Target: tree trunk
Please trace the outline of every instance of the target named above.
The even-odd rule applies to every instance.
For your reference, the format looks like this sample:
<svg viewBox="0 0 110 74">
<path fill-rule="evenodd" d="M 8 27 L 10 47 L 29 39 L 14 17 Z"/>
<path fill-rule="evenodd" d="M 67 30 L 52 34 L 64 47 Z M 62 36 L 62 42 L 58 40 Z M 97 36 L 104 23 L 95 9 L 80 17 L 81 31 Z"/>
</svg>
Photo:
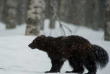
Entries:
<svg viewBox="0 0 110 74">
<path fill-rule="evenodd" d="M 72 1 L 72 3 L 75 3 L 73 4 L 73 7 L 71 7 L 71 9 L 73 8 L 73 10 L 72 9 L 73 13 L 70 14 L 73 14 L 73 17 L 71 18 L 73 22 L 72 22 L 73 24 L 77 24 L 77 25 L 84 25 L 85 24 L 85 3 L 86 3 L 86 0 L 75 0 L 75 1 Z M 71 5 L 72 5 L 72 4 Z M 73 7 L 74 7 L 74 8 Z"/>
<path fill-rule="evenodd" d="M 53 6 L 53 14 L 50 19 L 50 28 L 55 28 L 55 22 L 58 17 L 57 18 L 58 14 L 58 1 L 60 0 L 52 0 L 54 1 L 49 0 L 51 1 L 51 5 Z"/>
<path fill-rule="evenodd" d="M 4 4 L 4 0 L 0 0 L 0 21 L 3 22 L 2 16 L 3 14 Z"/>
<path fill-rule="evenodd" d="M 106 0 L 99 0 L 99 27 L 104 29 L 105 21 L 105 14 L 106 4 Z"/>
<path fill-rule="evenodd" d="M 61 20 L 62 20 L 66 22 L 74 24 L 81 25 L 85 24 L 85 6 L 86 0 L 61 0 L 60 2 L 60 6 L 59 9 L 60 7 L 59 11 Z"/>
<path fill-rule="evenodd" d="M 97 0 L 93 0 L 94 6 L 93 5 L 94 8 L 93 13 L 93 17 L 92 21 L 93 19 L 93 24 L 92 24 L 94 29 L 97 30 L 98 30 L 99 26 L 99 12 L 100 14 L 99 9 L 99 2 L 101 1 Z"/>
<path fill-rule="evenodd" d="M 29 0 L 28 4 L 28 8 L 27 19 L 27 24 L 26 31 L 26 35 L 38 35 L 41 28 L 43 28 L 44 23 L 43 25 L 44 19 L 45 18 L 44 15 L 45 4 L 44 0 Z"/>
<path fill-rule="evenodd" d="M 60 2 L 58 12 L 59 15 L 61 20 L 64 21 L 66 21 L 66 14 L 65 16 L 66 13 L 66 9 L 65 11 L 66 7 L 65 9 L 66 2 L 65 4 L 66 0 L 60 0 Z"/>
<path fill-rule="evenodd" d="M 50 21 L 49 28 L 52 28 L 50 29 L 55 28 L 55 19 L 56 21 L 55 13 L 57 13 L 57 8 L 58 0 L 52 0 L 54 1 L 50 0 L 45 0 L 46 4 L 46 8 L 45 11 L 46 19 L 47 17 Z M 53 9 L 54 7 L 55 9 L 56 10 Z"/>
<path fill-rule="evenodd" d="M 17 11 L 18 17 L 17 15 L 18 24 L 20 25 L 26 22 L 27 10 L 27 6 L 28 0 L 18 0 L 18 7 Z"/>
<path fill-rule="evenodd" d="M 6 25 L 6 29 L 8 29 L 15 28 L 17 24 L 17 0 L 5 0 L 4 15 L 3 13 L 4 17 L 4 22 Z"/>
<path fill-rule="evenodd" d="M 104 27 L 104 14 L 105 10 L 104 12 L 105 6 L 105 0 L 87 0 L 85 5 L 86 9 L 85 8 L 86 12 L 85 25 L 86 25 L 96 30 L 97 30 L 102 27 Z"/>
<path fill-rule="evenodd" d="M 106 5 L 106 11 L 105 16 L 106 14 L 105 19 L 105 40 L 110 41 L 110 0 L 107 0 Z"/>
<path fill-rule="evenodd" d="M 85 6 L 86 4 L 85 8 L 86 6 L 86 15 L 85 22 L 86 26 L 92 27 L 93 23 L 93 17 L 94 13 L 93 15 L 94 9 L 94 4 L 93 0 L 87 0 Z"/>
</svg>

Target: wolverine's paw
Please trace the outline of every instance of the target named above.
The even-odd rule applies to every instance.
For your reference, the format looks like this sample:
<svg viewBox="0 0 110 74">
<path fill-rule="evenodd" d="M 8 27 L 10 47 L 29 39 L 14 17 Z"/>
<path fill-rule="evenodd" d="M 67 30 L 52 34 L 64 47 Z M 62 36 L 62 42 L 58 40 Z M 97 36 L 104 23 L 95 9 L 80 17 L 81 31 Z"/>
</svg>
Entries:
<svg viewBox="0 0 110 74">
<path fill-rule="evenodd" d="M 59 72 L 55 72 L 51 71 L 47 71 L 44 73 L 61 73 Z"/>
<path fill-rule="evenodd" d="M 50 73 L 50 71 L 46 71 L 45 73 Z"/>
<path fill-rule="evenodd" d="M 74 73 L 83 74 L 83 71 L 66 71 L 66 73 Z"/>
<path fill-rule="evenodd" d="M 87 74 L 97 74 L 93 72 L 87 72 L 89 73 L 84 73 Z"/>
<path fill-rule="evenodd" d="M 80 73 L 71 71 L 66 71 L 66 73 L 75 73 L 82 74 L 84 73 Z"/>
<path fill-rule="evenodd" d="M 75 73 L 72 71 L 66 71 L 66 73 Z"/>
</svg>

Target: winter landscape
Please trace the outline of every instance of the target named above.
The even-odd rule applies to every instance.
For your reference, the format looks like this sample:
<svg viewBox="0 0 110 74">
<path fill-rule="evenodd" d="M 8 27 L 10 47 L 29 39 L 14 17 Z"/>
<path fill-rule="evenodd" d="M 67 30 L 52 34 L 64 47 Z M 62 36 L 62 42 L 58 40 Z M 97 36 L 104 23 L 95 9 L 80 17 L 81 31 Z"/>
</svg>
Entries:
<svg viewBox="0 0 110 74">
<path fill-rule="evenodd" d="M 2 23 L 0 23 L 0 74 L 43 74 L 44 72 L 49 70 L 51 66 L 50 60 L 45 52 L 38 50 L 33 50 L 28 47 L 28 44 L 37 36 L 25 36 L 25 32 L 26 24 L 24 24 L 20 26 L 18 26 L 14 29 L 7 30 L 5 29 L 5 25 Z M 108 53 L 109 55 L 110 51 L 110 42 L 108 41 L 104 41 L 104 32 L 102 30 L 96 31 L 93 30 L 89 28 L 80 26 L 76 26 L 66 23 L 61 22 L 63 23 L 61 24 L 67 25 L 72 30 L 72 34 L 65 28 L 65 32 L 67 36 L 69 35 L 77 35 L 82 36 L 88 39 L 91 43 L 99 45 L 103 47 Z M 55 37 L 63 35 L 61 34 L 61 28 L 60 30 L 59 25 L 57 21 L 55 29 L 51 30 L 48 27 L 48 20 L 46 20 L 45 23 L 45 29 L 39 33 L 48 36 L 53 36 Z M 108 63 L 108 65 L 103 69 L 98 69 L 97 74 L 110 74 L 110 63 Z M 68 63 L 68 61 L 67 60 L 64 64 L 64 65 L 61 70 L 61 73 L 63 74 L 66 72 L 64 71 L 72 70 Z M 88 70 L 85 70 L 85 74 L 87 71 Z"/>
<path fill-rule="evenodd" d="M 100 65 L 100 67 L 105 65 L 106 64 L 108 60 L 108 56 L 106 54 L 103 49 L 102 50 L 103 47 L 110 57 L 110 0 L 0 0 L 0 74 L 44 74 L 45 71 L 49 71 L 51 67 L 51 62 L 50 58 L 48 57 L 46 52 L 41 51 L 37 49 L 33 50 L 30 48 L 34 48 L 36 47 L 42 49 L 46 48 L 44 49 L 49 52 L 48 53 L 52 60 L 53 66 L 55 68 L 52 68 L 51 72 L 59 72 L 58 68 L 59 69 L 66 57 L 70 61 L 65 61 L 60 73 L 63 74 L 67 74 L 64 72 L 68 71 L 70 71 L 73 69 L 69 66 L 69 62 L 73 67 L 75 67 L 74 71 L 77 72 L 83 72 L 83 65 L 89 68 L 85 70 L 84 73 L 93 74 L 95 74 L 96 69 L 96 65 L 94 64 Z M 96 74 L 110 74 L 110 63 L 108 63 L 105 68 L 101 69 L 98 69 Z M 57 38 L 59 39 L 48 37 L 44 37 L 47 36 L 57 37 L 60 36 L 68 36 L 71 35 L 78 35 L 84 37 L 82 38 L 77 36 L 72 36 L 68 38 L 67 37 L 63 37 Z M 28 45 L 38 36 L 42 38 L 40 39 L 34 40 L 36 41 L 31 44 L 33 45 L 28 47 Z M 101 46 L 102 48 L 101 48 L 92 44 L 95 44 Z M 91 42 L 86 41 L 85 39 L 89 40 Z M 40 36 L 41 35 L 46 35 L 44 36 Z M 75 54 L 72 53 L 77 53 Z M 55 56 L 60 56 L 58 57 Z M 76 73 L 71 73 L 74 74 Z"/>
</svg>

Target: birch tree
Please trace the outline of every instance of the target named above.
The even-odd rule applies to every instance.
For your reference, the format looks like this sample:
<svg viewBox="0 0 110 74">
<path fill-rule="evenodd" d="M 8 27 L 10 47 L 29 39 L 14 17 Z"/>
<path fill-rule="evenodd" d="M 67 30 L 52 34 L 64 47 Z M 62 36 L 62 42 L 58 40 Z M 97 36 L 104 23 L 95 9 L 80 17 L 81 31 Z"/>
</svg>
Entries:
<svg viewBox="0 0 110 74">
<path fill-rule="evenodd" d="M 110 0 L 107 0 L 106 5 L 106 11 L 105 16 L 106 14 L 105 19 L 105 40 L 109 40 L 110 42 Z"/>
<path fill-rule="evenodd" d="M 27 20 L 26 34 L 27 35 L 38 35 L 41 28 L 42 30 L 43 28 L 44 21 L 45 15 L 44 17 L 45 4 L 44 0 L 29 0 L 28 3 L 28 7 Z"/>
</svg>

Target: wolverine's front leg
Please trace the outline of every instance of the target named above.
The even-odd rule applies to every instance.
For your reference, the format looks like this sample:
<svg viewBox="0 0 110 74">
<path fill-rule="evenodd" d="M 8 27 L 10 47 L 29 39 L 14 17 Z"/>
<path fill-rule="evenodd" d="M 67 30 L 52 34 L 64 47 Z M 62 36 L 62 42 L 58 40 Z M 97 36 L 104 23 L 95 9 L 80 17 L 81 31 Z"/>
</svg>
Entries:
<svg viewBox="0 0 110 74">
<path fill-rule="evenodd" d="M 53 73 L 60 72 L 60 70 L 64 62 L 64 61 L 59 54 L 56 54 L 55 56 L 51 58 L 51 62 L 52 66 L 50 70 L 51 71 L 47 71 L 44 73 Z"/>
<path fill-rule="evenodd" d="M 53 73 L 60 72 L 60 70 L 62 66 L 64 61 L 58 60 L 52 60 L 51 63 L 52 63 L 52 67 L 51 67 L 50 71 L 44 72 L 47 73 Z"/>
</svg>

